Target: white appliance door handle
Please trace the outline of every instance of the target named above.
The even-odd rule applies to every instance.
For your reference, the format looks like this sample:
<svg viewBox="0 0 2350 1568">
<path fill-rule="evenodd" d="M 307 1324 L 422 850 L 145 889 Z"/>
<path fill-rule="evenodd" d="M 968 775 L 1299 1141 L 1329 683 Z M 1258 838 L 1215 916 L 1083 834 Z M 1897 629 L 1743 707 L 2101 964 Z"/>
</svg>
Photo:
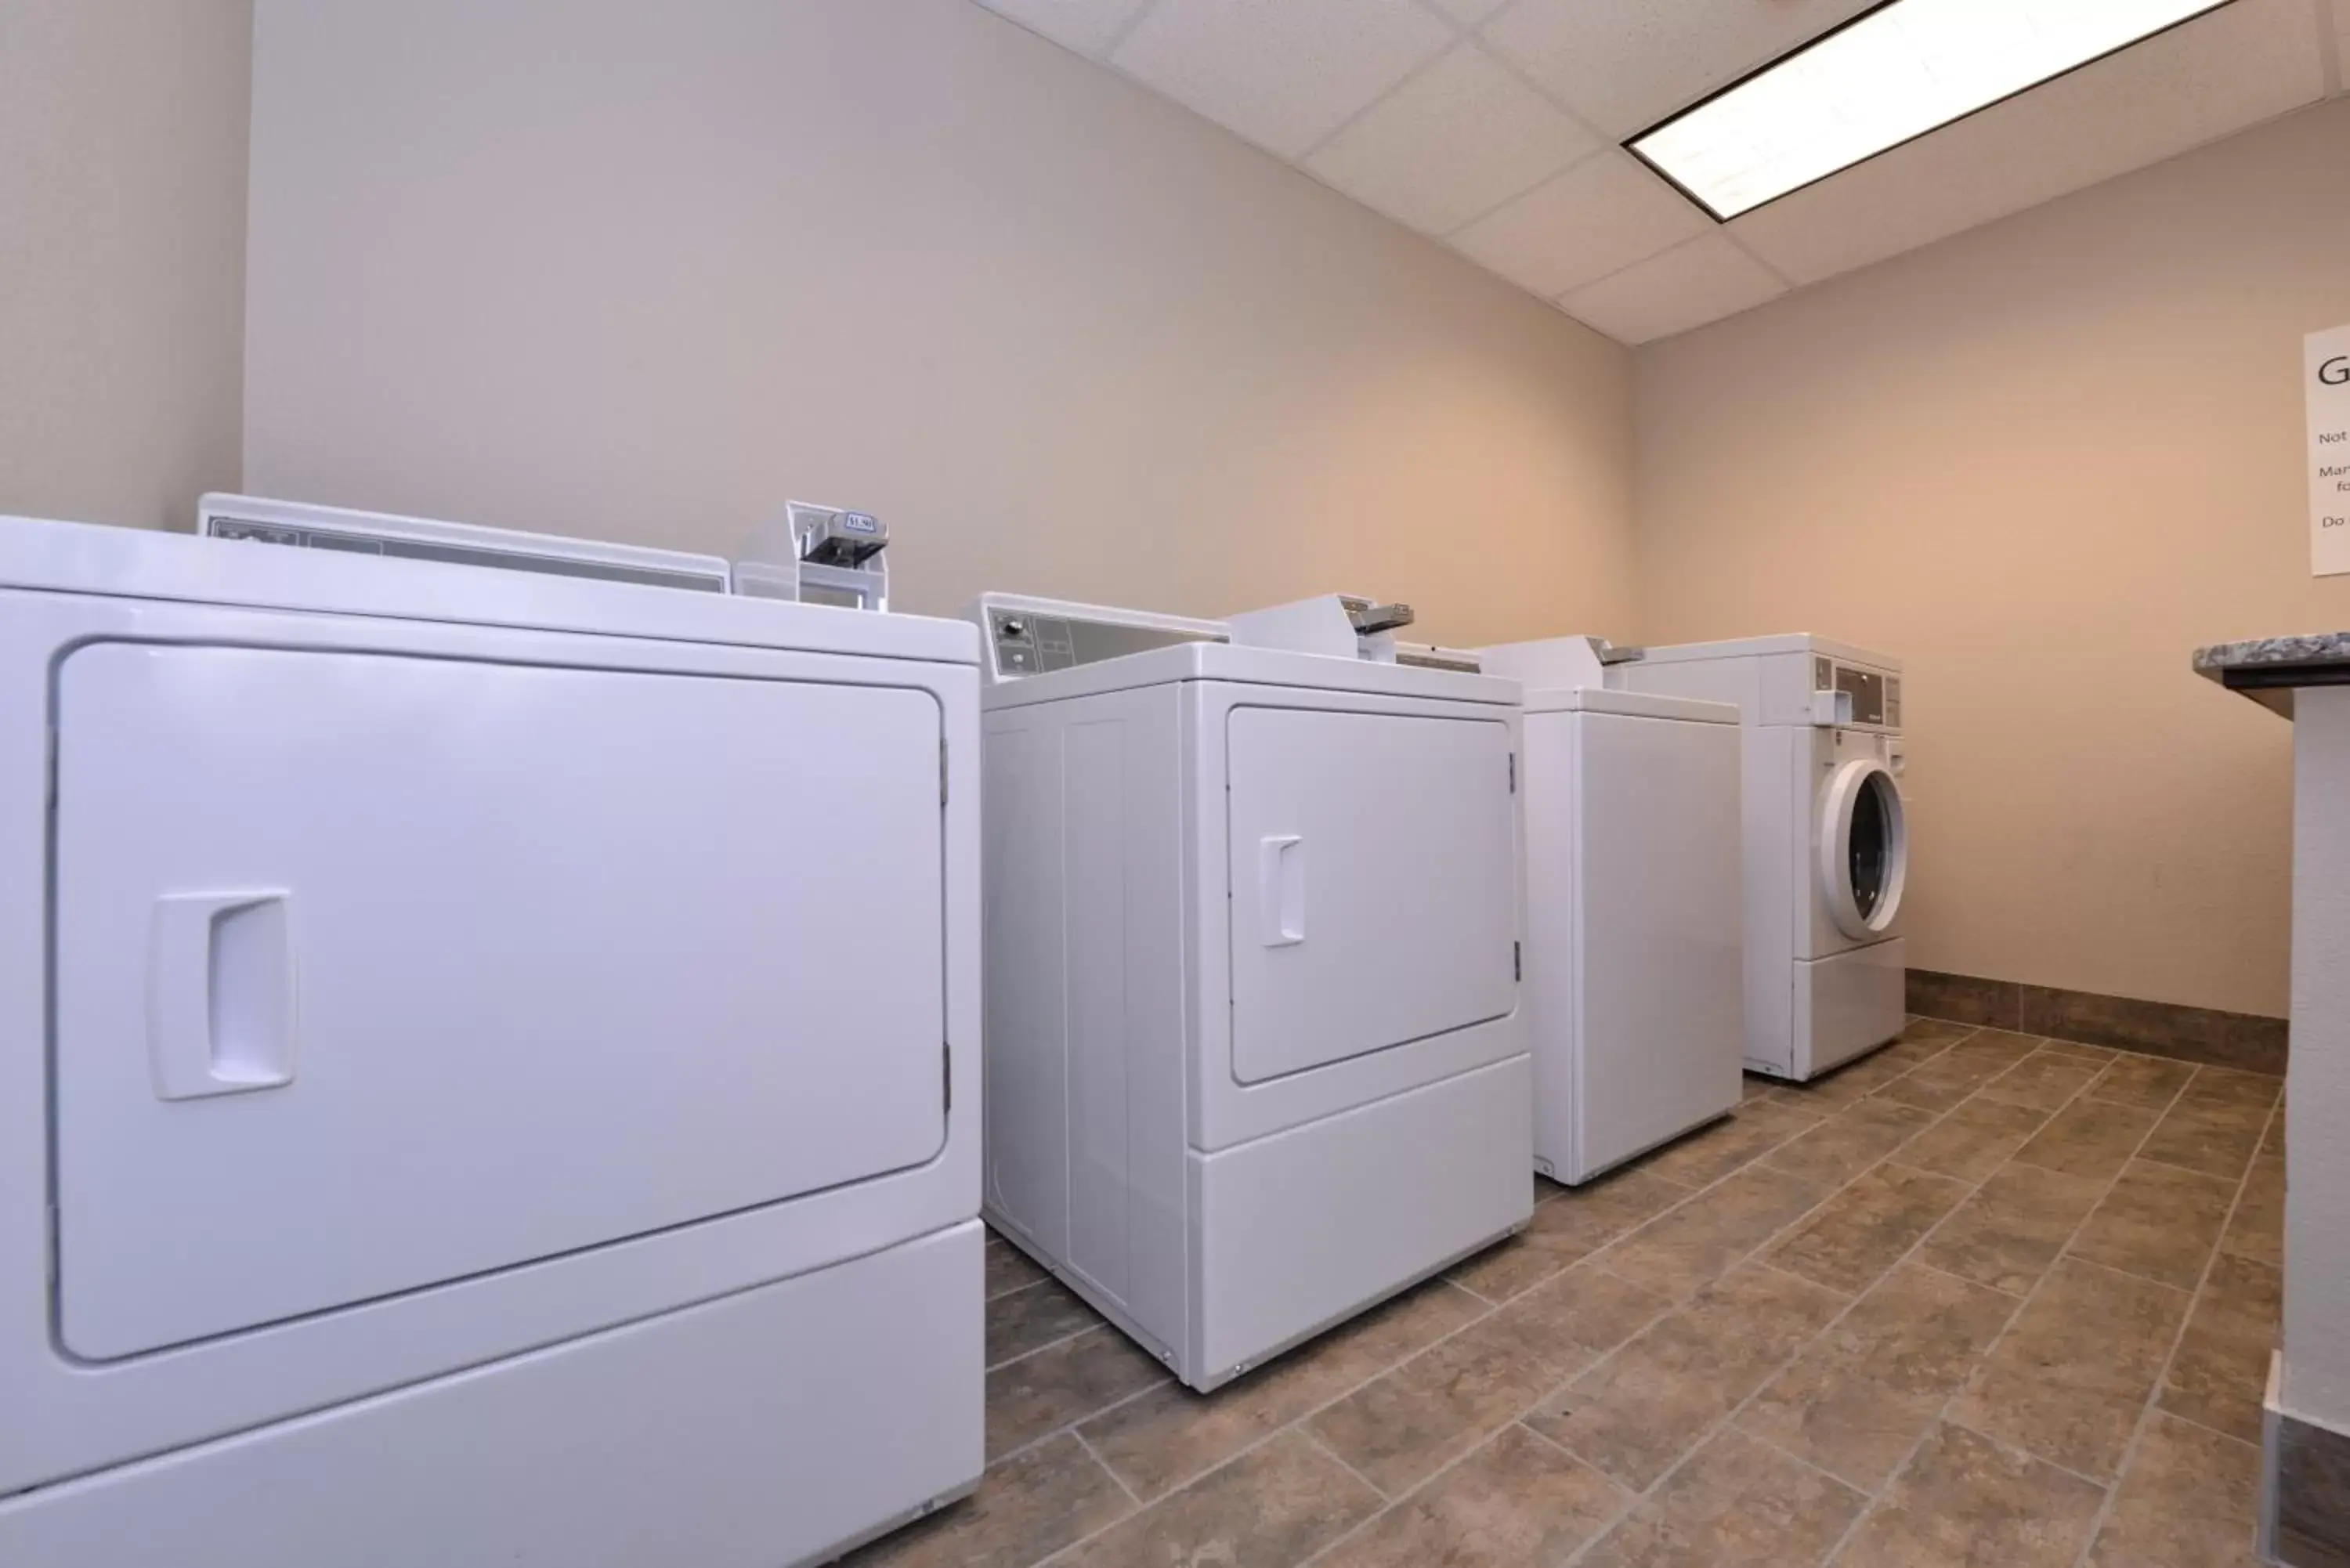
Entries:
<svg viewBox="0 0 2350 1568">
<path fill-rule="evenodd" d="M 1260 839 L 1259 869 L 1259 910 L 1263 945 L 1269 948 L 1302 943 L 1305 936 L 1305 851 L 1301 835 L 1268 835 Z"/>
<path fill-rule="evenodd" d="M 294 1076 L 295 992 L 286 889 L 163 894 L 154 901 L 151 922 L 146 1003 L 151 1064 L 157 1097 L 173 1101 L 285 1086 Z"/>
</svg>

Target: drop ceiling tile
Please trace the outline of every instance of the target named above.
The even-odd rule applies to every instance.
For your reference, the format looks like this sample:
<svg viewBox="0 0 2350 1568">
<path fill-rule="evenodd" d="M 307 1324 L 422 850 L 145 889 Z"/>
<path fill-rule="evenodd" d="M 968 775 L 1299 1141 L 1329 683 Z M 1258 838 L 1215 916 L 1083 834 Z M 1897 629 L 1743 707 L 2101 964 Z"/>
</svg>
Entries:
<svg viewBox="0 0 2350 1568">
<path fill-rule="evenodd" d="M 1868 264 L 2186 151 L 2321 98 L 2325 88 L 2317 37 L 2305 0 L 2240 0 L 1733 220 L 1730 228 L 1750 250 L 1800 285 Z"/>
<path fill-rule="evenodd" d="M 1451 241 L 1464 254 L 1538 294 L 1554 297 L 1653 254 L 1714 226 L 1700 210 L 1623 152 L 1608 150 L 1583 162 L 1456 234 Z"/>
<path fill-rule="evenodd" d="M 979 0 L 983 5 L 1076 52 L 1098 57 L 1149 0 Z"/>
<path fill-rule="evenodd" d="M 1717 230 L 1565 295 L 1559 303 L 1571 315 L 1620 342 L 1638 345 L 1730 316 L 1787 292 L 1787 285 Z"/>
<path fill-rule="evenodd" d="M 1621 140 L 1868 7 L 1873 0 L 1673 0 L 1673 4 L 1596 0 L 1520 0 L 1484 26 L 1483 36 L 1500 52 L 1611 139 Z"/>
<path fill-rule="evenodd" d="M 1426 234 L 1446 234 L 1598 150 L 1594 137 L 1471 42 L 1463 42 L 1343 129 L 1305 161 L 1308 171 L 1355 198 Z"/>
<path fill-rule="evenodd" d="M 1508 0 L 1430 0 L 1437 8 L 1463 27 L 1472 27 L 1501 7 Z"/>
<path fill-rule="evenodd" d="M 1439 56 L 1453 38 L 1444 21 L 1410 0 L 1159 0 L 1110 55 L 1112 63 L 1164 94 L 1293 161 L 1419 67 Z"/>
</svg>

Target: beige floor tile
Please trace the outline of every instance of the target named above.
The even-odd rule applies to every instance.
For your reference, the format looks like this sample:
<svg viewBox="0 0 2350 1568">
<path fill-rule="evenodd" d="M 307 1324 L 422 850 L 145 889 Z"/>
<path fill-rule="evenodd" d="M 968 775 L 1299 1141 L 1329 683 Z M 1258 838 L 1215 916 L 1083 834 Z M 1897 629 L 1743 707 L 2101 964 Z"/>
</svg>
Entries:
<svg viewBox="0 0 2350 1568">
<path fill-rule="evenodd" d="M 985 1434 L 987 1455 L 992 1460 L 1168 1379 L 1164 1366 L 1107 1324 L 993 1369 L 986 1375 Z"/>
<path fill-rule="evenodd" d="M 1949 1397 L 1960 1387 L 2018 1307 L 2013 1297 L 1915 1265 L 1896 1269 L 1758 1395 L 1737 1419 L 1740 1427 L 1869 1492 L 1882 1486 L 1928 1428 Z"/>
<path fill-rule="evenodd" d="M 1324 1405 L 1328 1404 L 1491 1310 L 1465 1293 L 1440 1280 L 1419 1288 L 1276 1358 L 1273 1363 L 1204 1397 L 1171 1382 L 1088 1421 L 1079 1430 L 1112 1470 L 1145 1501 L 1157 1498 Z"/>
<path fill-rule="evenodd" d="M 2071 1247 L 2074 1255 L 2189 1291 L 2195 1289 L 2227 1220 L 2236 1193 L 2232 1183 L 2141 1159 L 2128 1165 L 2083 1227 Z"/>
<path fill-rule="evenodd" d="M 991 1234 L 984 1247 L 984 1295 L 990 1300 L 1048 1278 L 1046 1272 L 1010 1242 Z"/>
<path fill-rule="evenodd" d="M 2167 1111 L 2140 1152 L 2142 1157 L 2234 1181 L 2242 1176 L 2258 1147 L 2269 1117 L 2269 1107 L 2222 1097 L 2199 1097 L 2193 1084 Z"/>
<path fill-rule="evenodd" d="M 1641 1286 L 1678 1300 L 1715 1279 L 1826 1196 L 1825 1187 L 1760 1164 L 1736 1173 L 1610 1247 L 1604 1255 L 1607 1269 Z"/>
<path fill-rule="evenodd" d="M 2080 1059 L 2103 1064 L 2111 1062 L 2124 1054 L 2114 1048 L 2051 1037 L 2043 1040 L 2042 1046 L 2043 1051 L 2074 1056 Z"/>
<path fill-rule="evenodd" d="M 1593 1355 L 1557 1335 L 1538 1334 L 1526 1317 L 1504 1308 L 1419 1355 L 1322 1411 L 1308 1425 L 1318 1439 L 1389 1497 L 1400 1496 L 1449 1462 L 1477 1447 Z"/>
<path fill-rule="evenodd" d="M 2196 1073 L 2193 1064 L 2143 1055 L 2126 1054 L 2117 1057 L 2088 1090 L 2092 1098 L 2115 1100 L 2157 1109 L 2166 1108 Z"/>
<path fill-rule="evenodd" d="M 2044 1049 L 2026 1058 L 1983 1084 L 1980 1092 L 1985 1097 L 2054 1111 L 2098 1077 L 2105 1068 L 2100 1063 Z"/>
<path fill-rule="evenodd" d="M 1891 1049 L 1908 1049 L 1921 1055 L 1938 1054 L 1953 1044 L 1979 1032 L 1978 1026 L 1924 1017 L 1910 1017 Z"/>
<path fill-rule="evenodd" d="M 1300 1433 L 1286 1432 L 1127 1519 L 1064 1558 L 1066 1568 L 1193 1568 L 1203 1563 L 1223 1568 L 1289 1568 L 1345 1533 L 1380 1506 L 1376 1493 Z"/>
<path fill-rule="evenodd" d="M 1564 1561 L 1610 1522 L 1632 1501 L 1630 1492 L 1514 1423 L 1468 1458 L 1437 1476 L 1316 1562 L 1317 1568 L 1548 1568 Z"/>
<path fill-rule="evenodd" d="M 1975 1094 L 1981 1079 L 1964 1075 L 1949 1075 L 1939 1071 L 1931 1061 L 1917 1070 L 1877 1089 L 1877 1097 L 1909 1105 L 1939 1116 L 1959 1106 Z"/>
<path fill-rule="evenodd" d="M 1960 1105 L 1903 1147 L 1899 1163 L 1977 1184 L 1986 1179 L 2003 1164 L 2050 1118 L 2049 1110 L 2002 1101 L 1977 1098 Z"/>
<path fill-rule="evenodd" d="M 1849 1295 L 1862 1291 L 1895 1264 L 1924 1235 L 1970 1193 L 1969 1183 L 1889 1162 L 1869 1170 L 1834 1197 L 1768 1255 L 1780 1267 Z"/>
<path fill-rule="evenodd" d="M 1817 1563 L 1866 1504 L 1864 1495 L 1731 1428 L 1718 1432 L 1584 1558 L 1585 1568 L 1765 1568 Z"/>
<path fill-rule="evenodd" d="M 2197 1298 L 2158 1401 L 2161 1408 L 2251 1443 L 2262 1441 L 2262 1403 L 2271 1352 L 2278 1342 L 2282 1272 L 2273 1265 L 2223 1254 L 2213 1261 L 2210 1275 Z"/>
<path fill-rule="evenodd" d="M 1063 1433 L 987 1470 L 976 1493 L 844 1559 L 842 1568 L 1024 1568 L 1134 1511 L 1135 1504 L 1074 1437 Z"/>
<path fill-rule="evenodd" d="M 1952 1406 L 1950 1418 L 1965 1427 L 2050 1460 L 2078 1474 L 2107 1480 L 2116 1474 L 2131 1434 L 2155 1386 L 2192 1299 L 2184 1292 L 2072 1259 L 2062 1259 Z"/>
<path fill-rule="evenodd" d="M 2264 1109 L 2273 1106 L 2282 1096 L 2282 1079 L 2273 1075 L 2207 1065 L 2199 1067 L 2187 1086 L 2187 1096 Z"/>
<path fill-rule="evenodd" d="M 1742 1105 L 1735 1115 L 1681 1139 L 1641 1161 L 1640 1169 L 1692 1189 L 1704 1188 L 1770 1152 L 1820 1122 L 1823 1114 L 1792 1102 L 1772 1099 Z"/>
<path fill-rule="evenodd" d="M 1862 1100 L 1918 1066 L 1922 1058 L 1897 1044 L 1889 1044 L 1794 1089 L 1800 1100 L 1825 1112 Z"/>
<path fill-rule="evenodd" d="M 1919 1261 L 1977 1283 L 2017 1294 L 2027 1293 L 2051 1264 L 2106 1189 L 2105 1182 L 2012 1162 L 1999 1170 L 1924 1241 L 1918 1254 Z"/>
<path fill-rule="evenodd" d="M 2262 1156 L 2282 1158 L 2286 1155 L 2286 1106 L 2282 1100 L 2273 1112 L 2259 1151 Z"/>
<path fill-rule="evenodd" d="M 2219 1245 L 2221 1252 L 2273 1264 L 2282 1264 L 2285 1172 L 2283 1160 L 2262 1154 L 2252 1162 L 2234 1214 Z"/>
<path fill-rule="evenodd" d="M 2147 1107 L 2084 1098 L 2066 1106 L 2012 1157 L 2019 1162 L 2106 1182 L 2117 1175 L 2158 1118 L 2158 1113 Z"/>
<path fill-rule="evenodd" d="M 1645 1327 L 1672 1304 L 1667 1298 L 1607 1271 L 1604 1259 L 1595 1258 L 1513 1299 L 1489 1321 L 1495 1340 L 1517 1345 L 1553 1384 L 1581 1372 Z"/>
<path fill-rule="evenodd" d="M 1766 1167 L 1830 1186 L 1844 1183 L 1897 1149 L 1936 1120 L 1932 1112 L 1881 1097 L 1865 1099 L 1779 1148 L 1766 1158 Z"/>
<path fill-rule="evenodd" d="M 1489 1301 L 1502 1301 L 1550 1277 L 1691 1195 L 1687 1188 L 1637 1168 L 1613 1173 L 1584 1187 L 1564 1190 L 1539 1205 L 1524 1231 L 1454 1267 L 1449 1277 Z"/>
<path fill-rule="evenodd" d="M 1549 1397 L 1526 1417 L 1526 1424 L 1628 1486 L 1646 1489 L 1838 1313 L 1843 1296 L 1763 1265 L 1749 1264 L 1701 1293 L 1694 1301 L 1657 1322 L 1599 1366 Z"/>
<path fill-rule="evenodd" d="M 2255 1568 L 2258 1559 L 2253 1548 L 2260 1453 L 2257 1448 L 2158 1413 L 2152 1417 L 2116 1494 L 2114 1506 L 2088 1559 L 2090 1568 Z"/>
<path fill-rule="evenodd" d="M 2105 1496 L 2102 1489 L 2028 1455 L 2012 1452 L 1971 1432 L 1944 1424 L 1929 1438 L 1834 1562 L 1840 1568 L 2067 1568 L 2085 1542 Z"/>
<path fill-rule="evenodd" d="M 1104 1322 L 1093 1309 L 1058 1282 L 1047 1279 L 985 1303 L 984 1345 L 987 1365 L 994 1366 Z"/>
<path fill-rule="evenodd" d="M 2043 1038 L 1994 1029 L 1977 1030 L 1936 1060 L 1939 1065 L 1952 1070 L 1982 1068 L 1985 1076 L 1994 1075 L 2043 1048 Z"/>
</svg>

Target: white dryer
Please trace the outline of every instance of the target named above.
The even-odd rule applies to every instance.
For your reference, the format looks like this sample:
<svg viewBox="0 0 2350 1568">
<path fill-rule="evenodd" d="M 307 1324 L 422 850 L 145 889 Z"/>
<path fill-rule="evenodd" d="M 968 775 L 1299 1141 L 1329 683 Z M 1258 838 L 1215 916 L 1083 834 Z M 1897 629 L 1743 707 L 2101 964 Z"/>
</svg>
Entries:
<svg viewBox="0 0 2350 1568">
<path fill-rule="evenodd" d="M 975 1484 L 982 1464 L 976 640 L 970 627 L 607 582 L 98 527 L 0 519 L 0 1562 L 52 1568 L 305 1568 L 348 1563 L 773 1568 L 823 1560 Z"/>
<path fill-rule="evenodd" d="M 1535 1168 L 1563 1183 L 1575 1184 L 1732 1110 L 1741 1100 L 1744 989 L 1740 712 L 1730 704 L 1610 689 L 1598 639 L 1569 637 L 1482 649 L 1483 669 L 1523 682 L 1527 918 L 1526 1000 L 1536 1088 Z"/>
<path fill-rule="evenodd" d="M 1735 703 L 1743 718 L 1747 933 L 1746 1065 L 1757 1072 L 1805 1080 L 1895 1038 L 1905 1022 L 1906 949 L 1900 923 L 1908 863 L 1900 664 L 1890 657 L 1814 636 L 1794 635 L 1649 648 L 1617 667 L 1627 688 Z"/>
<path fill-rule="evenodd" d="M 1193 1386 L 1205 1391 L 1522 1226 L 1531 1215 L 1531 1070 L 1518 1010 L 1520 814 L 1515 788 L 1519 687 L 1505 680 L 1395 663 L 1392 641 L 1374 633 L 1368 658 L 1336 597 L 1226 624 L 990 594 L 967 612 L 986 630 L 987 1217 Z M 1233 646 L 1234 628 L 1286 647 Z"/>
</svg>

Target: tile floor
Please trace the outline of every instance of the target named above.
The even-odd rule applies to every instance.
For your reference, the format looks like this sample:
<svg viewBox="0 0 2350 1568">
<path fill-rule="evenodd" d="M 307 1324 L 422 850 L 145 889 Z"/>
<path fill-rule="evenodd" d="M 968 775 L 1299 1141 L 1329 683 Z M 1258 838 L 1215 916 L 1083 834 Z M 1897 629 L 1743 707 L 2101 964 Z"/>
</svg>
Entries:
<svg viewBox="0 0 2350 1568">
<path fill-rule="evenodd" d="M 1769 1564 L 2163 1568 L 2251 1563 L 2260 1400 L 2279 1313 L 2282 1124 L 2279 1079 L 1918 1019 L 1896 1044 L 1809 1087 L 1750 1083 L 1738 1114 L 1579 1191 L 1543 1183 L 1526 1231 L 1210 1397 L 1193 1396 L 1003 1241 L 988 1243 L 987 1475 L 977 1496 L 857 1553 L 858 1567 L 1464 1568 Z"/>
</svg>

